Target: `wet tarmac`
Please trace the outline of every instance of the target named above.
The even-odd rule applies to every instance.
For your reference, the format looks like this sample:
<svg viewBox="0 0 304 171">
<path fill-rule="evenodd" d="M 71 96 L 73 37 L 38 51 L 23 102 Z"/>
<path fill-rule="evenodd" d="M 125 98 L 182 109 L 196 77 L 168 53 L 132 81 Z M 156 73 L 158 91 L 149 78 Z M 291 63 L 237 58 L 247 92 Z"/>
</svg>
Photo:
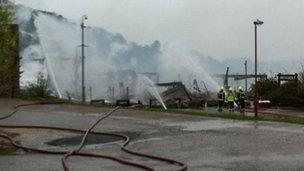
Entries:
<svg viewBox="0 0 304 171">
<path fill-rule="evenodd" d="M 129 147 L 138 151 L 145 153 L 158 155 L 182 161 L 188 164 L 190 170 L 198 171 L 205 170 L 298 170 L 304 170 L 304 129 L 303 125 L 269 122 L 235 121 L 222 119 L 176 114 L 168 114 L 127 109 L 120 109 L 112 117 L 107 119 L 98 126 L 94 131 L 113 132 L 129 132 L 131 136 L 134 135 Z M 51 106 L 33 106 L 24 108 L 17 114 L 11 118 L 0 122 L 0 124 L 37 125 L 66 127 L 83 129 L 88 128 L 98 117 L 110 109 L 93 107 L 83 107 L 71 105 L 55 105 Z M 19 133 L 22 144 L 43 149 L 69 149 L 79 141 L 81 134 L 67 132 L 40 130 L 8 129 L 4 131 Z M 46 155 L 29 152 L 25 152 L 20 154 L 4 156 L 0 156 L 0 170 L 26 171 L 57 170 L 62 171 L 61 156 L 53 155 Z M 154 161 L 149 159 L 132 156 L 121 151 L 119 145 L 122 141 L 107 137 L 93 137 L 92 141 L 86 145 L 85 151 L 89 151 L 112 155 L 133 161 L 144 163 L 158 170 L 175 170 L 178 168 L 166 163 Z M 125 166 L 109 160 L 78 157 L 73 157 L 68 161 L 73 170 L 114 170 L 134 171 L 139 169 Z M 4 102 L 0 101 L 0 117 L 12 110 L 13 105 L 20 102 Z M 56 143 L 50 146 L 50 142 Z"/>
</svg>

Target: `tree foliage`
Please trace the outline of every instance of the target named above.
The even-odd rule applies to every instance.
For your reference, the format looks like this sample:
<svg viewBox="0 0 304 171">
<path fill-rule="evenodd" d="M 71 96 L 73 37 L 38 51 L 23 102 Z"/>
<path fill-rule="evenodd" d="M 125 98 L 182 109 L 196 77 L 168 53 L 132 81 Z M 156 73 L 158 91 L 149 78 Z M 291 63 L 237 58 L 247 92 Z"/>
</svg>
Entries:
<svg viewBox="0 0 304 171">
<path fill-rule="evenodd" d="M 16 57 L 16 53 L 18 53 L 18 33 L 14 32 L 13 29 L 12 23 L 14 14 L 13 15 L 13 11 L 10 7 L 6 6 L 0 6 L 0 95 L 3 96 L 11 96 L 12 92 L 15 88 L 16 79 L 19 79 L 19 62 L 17 62 L 18 58 Z"/>
<path fill-rule="evenodd" d="M 266 99 L 270 100 L 273 105 L 286 106 L 303 106 L 304 104 L 304 82 L 300 81 L 289 81 L 284 83 L 279 86 L 278 81 L 273 78 L 269 78 L 271 79 L 260 80 L 258 83 L 258 89 L 259 97 L 262 99 Z"/>
<path fill-rule="evenodd" d="M 0 59 L 1 71 L 6 69 L 2 68 L 7 61 L 7 56 L 11 55 L 10 54 L 11 47 L 15 45 L 16 42 L 15 41 L 14 36 L 11 31 L 11 26 L 13 18 L 12 19 L 13 14 L 11 10 L 10 11 L 7 7 L 1 6 L 0 7 L 0 38 L 1 36 L 0 43 Z"/>
<path fill-rule="evenodd" d="M 53 98 L 55 98 L 51 96 L 51 92 L 48 88 L 47 81 L 42 73 L 39 73 L 37 79 L 33 82 L 28 83 L 28 84 L 21 93 L 21 98 L 26 99 L 32 100 L 35 99 L 40 99 Z"/>
</svg>

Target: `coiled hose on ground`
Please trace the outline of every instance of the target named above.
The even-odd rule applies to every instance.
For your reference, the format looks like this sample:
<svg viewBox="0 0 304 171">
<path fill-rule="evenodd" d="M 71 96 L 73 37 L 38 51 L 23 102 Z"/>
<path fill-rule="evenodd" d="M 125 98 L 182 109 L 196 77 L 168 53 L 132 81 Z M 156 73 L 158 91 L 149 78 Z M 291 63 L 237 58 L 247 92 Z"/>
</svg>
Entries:
<svg viewBox="0 0 304 171">
<path fill-rule="evenodd" d="M 0 134 L 0 137 L 5 139 L 9 141 L 14 147 L 29 151 L 39 152 L 40 153 L 49 154 L 64 155 L 62 159 L 62 164 L 65 171 L 70 171 L 70 170 L 67 164 L 67 159 L 73 155 L 77 156 L 90 157 L 95 157 L 113 160 L 122 164 L 135 167 L 141 169 L 149 171 L 154 171 L 154 168 L 143 164 L 130 161 L 112 156 L 108 155 L 93 153 L 86 153 L 81 151 L 85 144 L 88 134 L 92 134 L 105 135 L 117 137 L 124 139 L 124 143 L 120 146 L 123 151 L 130 154 L 155 160 L 172 164 L 181 167 L 176 171 L 186 171 L 188 166 L 184 163 L 171 159 L 142 153 L 128 149 L 127 146 L 130 142 L 130 138 L 126 135 L 121 134 L 98 132 L 92 131 L 101 121 L 111 116 L 115 111 L 120 108 L 117 107 L 106 114 L 100 118 L 86 130 L 75 129 L 69 128 L 56 127 L 46 126 L 40 126 L 28 125 L 24 126 L 12 125 L 0 125 L 0 128 L 4 128 L 27 129 L 43 129 L 65 131 L 76 132 L 81 133 L 85 133 L 80 144 L 78 148 L 71 151 L 54 151 L 32 148 L 24 146 L 19 143 L 15 142 L 12 138 L 4 134 Z M 37 103 L 23 104 L 15 106 L 14 111 L 9 114 L 5 116 L 0 118 L 0 120 L 6 119 L 12 116 L 17 113 L 20 109 L 22 107 L 37 105 L 46 105 L 61 104 L 64 102 L 35 102 Z"/>
</svg>

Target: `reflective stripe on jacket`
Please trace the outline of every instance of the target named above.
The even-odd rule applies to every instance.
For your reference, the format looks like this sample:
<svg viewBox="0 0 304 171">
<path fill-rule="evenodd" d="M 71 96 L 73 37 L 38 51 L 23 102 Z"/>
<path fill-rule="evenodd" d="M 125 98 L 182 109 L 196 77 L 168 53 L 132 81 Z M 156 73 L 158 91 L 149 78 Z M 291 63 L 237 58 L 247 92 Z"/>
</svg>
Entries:
<svg viewBox="0 0 304 171">
<path fill-rule="evenodd" d="M 228 102 L 235 101 L 235 99 L 234 95 L 229 95 L 228 94 L 227 99 Z"/>
<path fill-rule="evenodd" d="M 240 99 L 245 99 L 245 93 L 241 91 L 240 90 L 237 94 L 237 98 Z"/>
<path fill-rule="evenodd" d="M 225 100 L 225 93 L 222 91 L 221 90 L 218 94 L 218 98 L 223 101 Z"/>
</svg>

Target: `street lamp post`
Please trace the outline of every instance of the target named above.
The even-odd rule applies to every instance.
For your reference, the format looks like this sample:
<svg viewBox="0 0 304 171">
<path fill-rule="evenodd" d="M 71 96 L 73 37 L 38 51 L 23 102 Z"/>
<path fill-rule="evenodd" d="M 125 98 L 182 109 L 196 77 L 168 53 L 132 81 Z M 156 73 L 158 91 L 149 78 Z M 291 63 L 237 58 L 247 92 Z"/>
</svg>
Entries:
<svg viewBox="0 0 304 171">
<path fill-rule="evenodd" d="M 84 20 L 86 20 L 89 18 L 85 15 L 83 15 L 82 18 L 81 26 L 82 34 L 81 53 L 82 51 L 81 63 L 82 61 L 82 101 L 84 104 L 86 99 L 85 90 L 85 63 L 84 65 L 85 61 L 85 50 L 84 35 L 84 30 L 86 27 L 84 23 Z"/>
<path fill-rule="evenodd" d="M 257 19 L 257 20 L 253 22 L 254 26 L 255 38 L 255 78 L 254 95 L 254 112 L 256 119 L 258 116 L 258 94 L 257 90 L 258 92 L 257 81 L 257 47 L 258 49 L 257 44 L 257 27 L 263 24 L 264 22 Z"/>
<path fill-rule="evenodd" d="M 244 64 L 245 66 L 245 93 L 247 93 L 248 89 L 248 71 L 247 67 L 248 69 L 247 64 L 247 59 Z"/>
</svg>

